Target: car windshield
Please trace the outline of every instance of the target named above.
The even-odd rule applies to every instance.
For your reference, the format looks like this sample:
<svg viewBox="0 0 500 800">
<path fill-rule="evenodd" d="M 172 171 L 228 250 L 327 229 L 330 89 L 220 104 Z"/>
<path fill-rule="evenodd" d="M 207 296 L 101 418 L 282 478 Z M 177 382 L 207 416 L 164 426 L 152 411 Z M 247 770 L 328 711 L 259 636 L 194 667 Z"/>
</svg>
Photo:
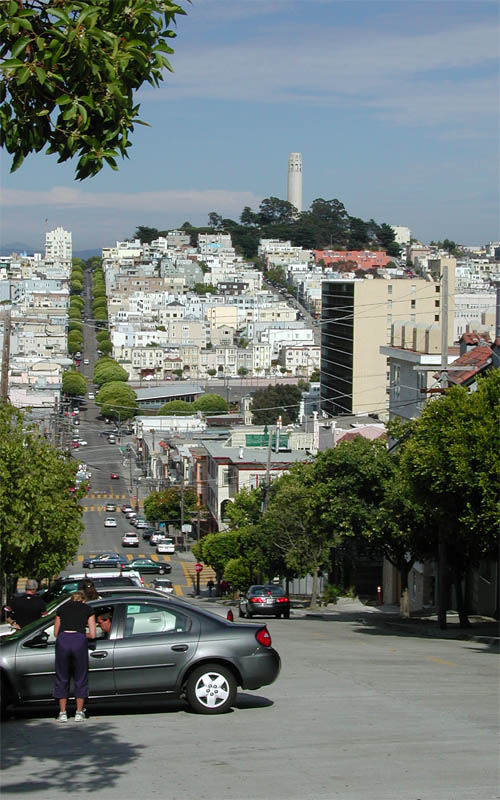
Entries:
<svg viewBox="0 0 500 800">
<path fill-rule="evenodd" d="M 285 594 L 282 588 L 278 586 L 274 586 L 256 586 L 252 587 L 251 594 L 255 596 L 269 595 L 270 594 L 274 596 L 281 596 Z"/>
</svg>

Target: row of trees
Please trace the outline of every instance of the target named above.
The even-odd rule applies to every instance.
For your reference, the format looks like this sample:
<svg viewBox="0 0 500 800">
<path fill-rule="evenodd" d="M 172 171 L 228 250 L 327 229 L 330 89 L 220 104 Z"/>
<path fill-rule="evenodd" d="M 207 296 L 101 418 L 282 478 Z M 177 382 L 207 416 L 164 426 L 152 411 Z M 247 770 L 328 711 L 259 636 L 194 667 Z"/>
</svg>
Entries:
<svg viewBox="0 0 500 800">
<path fill-rule="evenodd" d="M 386 223 L 378 224 L 372 219 L 366 221 L 349 215 L 343 204 L 338 199 L 326 200 L 317 197 L 307 211 L 298 213 L 293 205 L 287 201 L 274 197 L 263 199 L 256 213 L 248 206 L 243 209 L 238 222 L 213 212 L 209 213 L 209 223 L 208 227 L 196 228 L 186 221 L 181 228 L 191 235 L 192 245 L 196 244 L 197 234 L 214 231 L 230 233 L 233 243 L 246 258 L 255 258 L 260 238 L 276 238 L 291 240 L 292 244 L 309 249 L 323 249 L 327 248 L 352 250 L 367 249 L 383 249 L 390 255 L 397 257 L 400 253 L 392 227 Z M 145 242 L 150 242 L 168 232 L 145 226 L 138 226 L 133 237 Z"/>
<path fill-rule="evenodd" d="M 500 370 L 495 370 L 479 381 L 477 391 L 469 394 L 461 387 L 452 387 L 444 397 L 429 402 L 418 420 L 405 425 L 389 425 L 389 434 L 396 442 L 390 450 L 382 441 L 371 442 L 360 437 L 319 454 L 314 460 L 292 467 L 289 473 L 260 489 L 241 492 L 227 510 L 230 523 L 228 531 L 205 536 L 194 548 L 195 556 L 209 565 L 240 590 L 262 577 L 314 575 L 313 604 L 316 600 L 319 571 L 333 572 L 340 565 L 345 571 L 348 586 L 360 556 L 384 556 L 400 571 L 403 590 L 407 587 L 408 574 L 415 561 L 438 561 L 440 568 L 440 622 L 445 628 L 450 586 L 454 584 L 461 626 L 469 624 L 461 585 L 468 570 L 482 559 L 498 557 L 500 507 L 498 485 L 500 470 Z"/>
<path fill-rule="evenodd" d="M 22 412 L 7 404 L 0 404 L 0 507 L 1 557 L 3 568 L 11 580 L 10 591 L 15 591 L 17 576 L 46 577 L 56 574 L 75 558 L 83 529 L 81 517 L 82 509 L 78 502 L 85 490 L 69 491 L 74 486 L 77 464 L 69 455 L 60 453 L 43 438 Z"/>
</svg>

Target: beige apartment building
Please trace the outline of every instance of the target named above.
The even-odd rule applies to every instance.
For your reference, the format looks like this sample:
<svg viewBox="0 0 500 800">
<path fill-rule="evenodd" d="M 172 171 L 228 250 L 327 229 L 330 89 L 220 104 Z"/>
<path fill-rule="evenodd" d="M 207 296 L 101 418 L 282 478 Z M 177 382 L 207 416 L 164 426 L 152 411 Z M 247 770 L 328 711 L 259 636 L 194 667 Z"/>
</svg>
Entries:
<svg viewBox="0 0 500 800">
<path fill-rule="evenodd" d="M 441 284 L 429 276 L 426 278 L 330 280 L 322 283 L 321 362 L 321 407 L 328 415 L 377 413 L 385 416 L 388 406 L 388 377 L 387 356 L 379 350 L 391 341 L 391 326 L 395 323 L 416 323 L 441 327 Z M 455 270 L 449 269 L 449 305 L 451 309 L 455 288 Z M 448 315 L 448 336 L 451 344 L 453 333 L 453 312 Z"/>
</svg>

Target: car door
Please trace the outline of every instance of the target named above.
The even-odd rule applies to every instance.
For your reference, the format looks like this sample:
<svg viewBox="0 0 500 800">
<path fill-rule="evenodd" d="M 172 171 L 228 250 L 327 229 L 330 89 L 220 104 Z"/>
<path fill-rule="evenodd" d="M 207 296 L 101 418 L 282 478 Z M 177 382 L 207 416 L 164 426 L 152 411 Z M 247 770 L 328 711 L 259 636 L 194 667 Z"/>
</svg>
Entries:
<svg viewBox="0 0 500 800">
<path fill-rule="evenodd" d="M 200 625 L 196 616 L 172 605 L 164 604 L 156 600 L 150 601 L 141 598 L 135 601 L 123 603 L 122 612 L 122 634 L 115 642 L 114 659 L 115 681 L 117 692 L 121 694 L 137 694 L 175 691 L 180 671 L 194 656 L 197 650 L 200 632 Z"/>
<path fill-rule="evenodd" d="M 23 701 L 34 700 L 44 700 L 52 698 L 55 678 L 55 655 L 54 618 L 51 621 L 31 632 L 19 642 L 16 653 L 16 672 L 18 683 L 18 690 Z M 102 640 L 96 640 L 95 644 L 89 642 L 89 696 L 103 696 L 115 693 L 115 687 L 113 671 L 113 643 Z"/>
</svg>

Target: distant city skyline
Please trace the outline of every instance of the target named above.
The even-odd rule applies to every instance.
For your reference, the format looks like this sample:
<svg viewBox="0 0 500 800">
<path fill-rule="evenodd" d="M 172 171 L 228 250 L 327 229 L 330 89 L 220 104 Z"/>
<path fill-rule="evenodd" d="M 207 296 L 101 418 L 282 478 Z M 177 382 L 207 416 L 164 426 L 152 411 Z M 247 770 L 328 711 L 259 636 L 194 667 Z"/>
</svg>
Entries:
<svg viewBox="0 0 500 800">
<path fill-rule="evenodd" d="M 499 204 L 498 3 L 479 0 L 475 3 L 384 0 L 377 2 L 305 0 L 196 0 L 179 20 L 171 63 L 174 69 L 160 89 L 146 88 L 138 94 L 142 116 L 152 127 L 136 127 L 129 161 L 119 162 L 119 173 L 105 170 L 95 178 L 78 184 L 74 180 L 74 165 L 40 154 L 28 157 L 18 172 L 9 175 L 10 157 L 2 151 L 1 243 L 24 242 L 42 251 L 46 232 L 60 226 L 72 232 L 74 251 L 98 248 L 132 236 L 138 224 L 171 230 L 188 221 L 196 225 L 206 225 L 211 211 L 237 220 L 245 205 L 257 210 L 263 198 L 273 196 L 287 199 L 287 163 L 289 152 L 301 153 L 307 170 L 303 177 L 303 210 L 316 198 L 339 199 L 353 216 L 409 227 L 415 237 L 425 242 L 446 238 L 476 246 L 498 238 Z"/>
</svg>

